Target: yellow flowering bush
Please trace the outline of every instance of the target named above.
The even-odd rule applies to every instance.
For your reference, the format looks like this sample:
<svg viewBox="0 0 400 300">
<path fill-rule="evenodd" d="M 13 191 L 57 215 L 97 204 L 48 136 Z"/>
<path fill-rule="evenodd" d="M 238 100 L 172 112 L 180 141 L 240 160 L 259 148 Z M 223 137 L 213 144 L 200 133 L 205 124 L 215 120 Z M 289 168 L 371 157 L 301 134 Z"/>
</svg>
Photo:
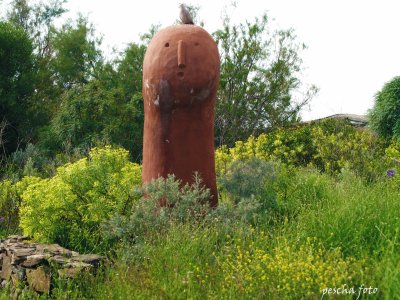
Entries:
<svg viewBox="0 0 400 300">
<path fill-rule="evenodd" d="M 252 136 L 246 141 L 237 141 L 234 147 L 230 148 L 223 146 L 216 150 L 216 171 L 219 176 L 225 176 L 230 170 L 232 163 L 238 160 L 248 160 L 255 157 L 264 160 L 276 160 L 286 165 L 297 167 L 310 165 L 330 174 L 336 174 L 346 167 L 352 170 L 359 175 L 371 179 L 377 174 L 381 174 L 386 164 L 382 164 L 385 154 L 386 142 L 373 134 L 368 130 L 361 130 L 353 127 L 347 122 L 332 119 L 313 124 L 284 129 L 278 129 L 268 133 L 262 134 L 256 138 Z"/>
<path fill-rule="evenodd" d="M 4 230 L 4 234 L 8 234 L 16 228 L 18 227 L 19 217 L 19 209 L 21 201 L 21 195 L 28 185 L 34 182 L 37 182 L 41 178 L 31 176 L 33 177 L 26 177 L 22 180 L 14 183 L 10 180 L 6 179 L 0 182 L 0 230 Z"/>
<path fill-rule="evenodd" d="M 228 171 L 230 166 L 234 161 L 241 160 L 247 160 L 255 157 L 264 160 L 278 160 L 286 164 L 295 165 L 305 165 L 309 162 L 313 152 L 313 149 L 310 137 L 310 129 L 308 126 L 305 126 L 294 129 L 277 129 L 276 131 L 260 135 L 256 138 L 251 135 L 247 141 L 237 141 L 234 147 L 230 148 L 223 146 L 216 150 L 216 171 L 218 175 L 225 175 Z"/>
<path fill-rule="evenodd" d="M 321 128 L 317 127 L 312 129 L 313 142 L 316 148 L 316 152 L 313 157 L 321 165 L 323 170 L 331 174 L 339 173 L 341 169 L 346 167 L 352 170 L 357 174 L 368 178 L 372 178 L 378 172 L 379 166 L 382 166 L 384 161 L 385 149 L 383 141 L 378 139 L 373 133 L 367 130 L 355 130 L 352 132 L 340 132 L 336 134 L 330 134 Z"/>
<path fill-rule="evenodd" d="M 11 226 L 17 224 L 18 220 L 18 210 L 20 199 L 16 188 L 14 184 L 9 180 L 0 181 L 0 229 L 7 229 Z"/>
<path fill-rule="evenodd" d="M 250 244 L 241 245 L 240 241 L 235 241 L 226 247 L 225 255 L 219 260 L 223 275 L 223 292 L 229 294 L 240 293 L 250 297 L 261 298 L 272 294 L 284 299 L 290 299 L 315 296 L 320 296 L 323 289 L 329 287 L 342 286 L 343 284 L 352 285 L 358 272 L 363 268 L 363 261 L 357 261 L 353 258 L 344 258 L 339 248 L 327 251 L 314 239 L 308 238 L 304 245 L 296 246 L 291 245 L 287 240 L 281 239 L 274 240 L 278 245 L 274 247 L 269 246 L 272 242 L 264 232 L 260 232 L 256 244 L 253 240 Z"/>
<path fill-rule="evenodd" d="M 397 164 L 400 164 L 400 143 L 397 139 L 393 139 L 390 145 L 385 149 L 385 153 L 388 158 L 392 160 Z"/>
<path fill-rule="evenodd" d="M 24 179 L 21 183 L 31 181 L 25 188 L 22 194 L 22 204 L 20 208 L 20 225 L 25 235 L 32 236 L 41 242 L 57 242 L 64 246 L 83 251 L 90 251 L 97 247 L 101 247 L 103 239 L 100 230 L 100 224 L 116 213 L 123 214 L 130 211 L 131 206 L 138 196 L 134 191 L 134 187 L 141 185 L 141 167 L 128 161 L 128 151 L 121 149 L 114 149 L 110 147 L 96 148 L 91 150 L 88 158 L 83 158 L 76 162 L 67 164 L 58 168 L 55 177 L 44 179 L 37 178 L 33 180 Z"/>
</svg>

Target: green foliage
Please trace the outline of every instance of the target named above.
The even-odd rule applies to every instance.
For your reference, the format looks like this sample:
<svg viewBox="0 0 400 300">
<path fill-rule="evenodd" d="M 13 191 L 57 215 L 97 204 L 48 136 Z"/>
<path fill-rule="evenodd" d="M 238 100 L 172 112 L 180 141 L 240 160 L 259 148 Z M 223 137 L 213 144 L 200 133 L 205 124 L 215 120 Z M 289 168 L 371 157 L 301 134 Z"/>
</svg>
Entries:
<svg viewBox="0 0 400 300">
<path fill-rule="evenodd" d="M 399 178 L 381 178 L 373 182 L 367 182 L 346 170 L 336 177 L 313 170 L 282 165 L 274 170 L 274 178 L 271 184 L 276 195 L 279 214 L 272 224 L 267 221 L 271 216 L 260 213 L 258 200 L 254 197 L 243 199 L 236 205 L 224 201 L 216 210 L 200 204 L 208 199 L 209 194 L 197 180 L 194 186 L 183 186 L 172 177 L 156 180 L 145 188 L 146 197 L 136 202 L 125 214 L 117 213 L 108 221 L 103 222 L 101 229 L 107 231 L 108 237 L 125 241 L 127 246 L 117 251 L 116 263 L 106 273 L 105 279 L 100 277 L 93 281 L 84 281 L 78 286 L 60 287 L 59 292 L 62 296 L 62 289 L 77 298 L 103 299 L 126 298 L 205 298 L 277 298 L 281 299 L 306 298 L 321 298 L 323 288 L 348 286 L 357 288 L 362 284 L 379 288 L 376 298 L 396 299 L 400 296 L 398 273 L 400 258 L 398 251 L 400 220 L 396 214 L 399 210 Z M 44 179 L 29 177 L 19 183 L 23 195 Z M 227 173 L 246 170 L 245 162 L 234 163 Z M 62 175 L 70 181 L 75 178 L 73 172 Z M 255 164 L 256 173 L 262 163 L 256 160 L 246 166 Z M 170 205 L 161 207 L 157 204 L 168 198 Z M 64 208 L 64 216 L 69 216 L 69 208 Z"/>
<path fill-rule="evenodd" d="M 0 181 L 0 232 L 3 236 L 3 232 L 5 233 L 4 235 L 9 234 L 12 229 L 18 227 L 18 210 L 21 199 L 20 200 L 19 194 L 16 187 L 12 182 L 8 180 L 3 180 L 5 181 Z"/>
<path fill-rule="evenodd" d="M 381 91 L 376 94 L 375 99 L 374 107 L 370 110 L 369 114 L 370 126 L 379 134 L 383 136 L 388 138 L 393 137 L 400 139 L 400 76 L 394 78 L 390 81 L 385 84 Z"/>
<path fill-rule="evenodd" d="M 28 95 L 28 109 L 12 108 L 12 113 L 27 121 L 29 131 L 23 134 L 23 143 L 19 147 L 24 150 L 28 142 L 39 146 L 49 156 L 55 156 L 61 152 L 71 155 L 73 151 L 87 152 L 89 147 L 106 143 L 121 146 L 129 150 L 132 158 L 139 163 L 141 158 L 143 117 L 142 84 L 142 63 L 147 43 L 157 30 L 158 26 L 153 26 L 148 33 L 142 36 L 142 44 L 131 43 L 118 57 L 112 58 L 107 62 L 100 50 L 101 39 L 96 36 L 94 26 L 86 19 L 80 16 L 75 20 L 68 20 L 58 26 L 54 22 L 65 13 L 64 0 L 55 0 L 48 3 L 14 0 L 8 5 L 7 21 L 22 28 L 32 44 L 33 54 L 32 58 L 34 75 L 29 83 L 33 92 Z M 216 144 L 226 143 L 231 146 L 236 140 L 248 138 L 250 134 L 257 135 L 268 128 L 296 121 L 299 109 L 310 99 L 315 91 L 314 87 L 303 91 L 306 96 L 300 100 L 294 96 L 296 91 L 301 90 L 301 83 L 298 75 L 301 68 L 300 52 L 305 47 L 297 42 L 292 30 L 269 33 L 267 16 L 263 15 L 260 19 L 240 25 L 231 25 L 226 17 L 223 28 L 214 33 L 222 54 L 221 77 L 221 88 L 218 95 L 216 130 Z M 97 113 L 96 118 L 86 117 L 86 112 Z M 9 133 L 13 125 L 8 119 L 7 128 Z M 192 6 L 195 15 L 199 7 Z M 24 112 L 29 118 L 24 118 L 20 111 Z M 12 151 L 18 147 L 15 141 Z M 92 106 L 99 106 L 98 110 Z"/>
<path fill-rule="evenodd" d="M 302 85 L 298 77 L 302 62 L 299 54 L 305 47 L 297 42 L 293 30 L 270 32 L 268 19 L 265 14 L 259 19 L 239 25 L 231 25 L 227 16 L 224 21 L 223 29 L 216 31 L 214 36 L 219 46 L 221 57 L 221 70 L 220 87 L 218 93 L 216 127 L 216 144 L 221 145 L 225 144 L 231 146 L 235 141 L 247 139 L 251 135 L 258 135 L 268 129 L 273 128 L 297 121 L 299 111 L 312 97 L 316 92 L 316 88 L 312 87 L 304 91 L 304 98 L 298 99 L 294 96 L 295 91 L 301 90 Z"/>
<path fill-rule="evenodd" d="M 108 222 L 103 225 L 103 229 L 110 240 L 121 240 L 128 243 L 136 242 L 156 232 L 160 232 L 168 230 L 173 223 L 194 223 L 202 220 L 210 208 L 209 207 L 210 191 L 204 187 L 200 178 L 196 174 L 192 185 L 186 184 L 182 186 L 182 182 L 171 175 L 166 178 L 160 178 L 149 183 L 144 188 L 144 197 L 133 206 L 131 214 L 124 216 L 117 214 Z"/>
<path fill-rule="evenodd" d="M 271 240 L 267 233 L 261 231 L 256 239 L 252 235 L 243 245 L 240 239 L 226 246 L 225 253 L 219 257 L 219 265 L 224 279 L 221 290 L 221 294 L 239 298 L 243 296 L 255 299 L 265 298 L 271 295 L 279 299 L 312 298 L 321 293 L 325 287 L 338 287 L 344 284 L 351 286 L 357 283 L 354 279 L 365 267 L 353 258 L 344 258 L 339 248 L 330 251 L 314 240 L 308 239 L 304 244 L 294 245 L 283 239 Z M 271 243 L 276 245 L 271 247 Z"/>
<path fill-rule="evenodd" d="M 122 88 L 124 95 L 128 100 L 133 97 L 141 97 L 142 77 L 142 71 L 144 55 L 146 50 L 146 46 L 133 43 L 131 43 L 124 51 L 121 58 L 117 62 L 117 69 L 116 73 L 114 77 L 115 85 Z"/>
<path fill-rule="evenodd" d="M 142 114 L 140 106 L 137 105 L 141 98 L 134 98 L 126 99 L 123 89 L 115 88 L 108 89 L 104 87 L 100 81 L 94 80 L 80 88 L 75 88 L 63 94 L 61 98 L 61 105 L 60 109 L 54 117 L 49 127 L 42 132 L 42 147 L 46 147 L 58 151 L 63 150 L 69 153 L 75 148 L 88 149 L 94 145 L 105 143 L 109 143 L 129 149 L 136 158 L 141 148 L 142 130 L 138 123 L 138 120 Z"/>
<path fill-rule="evenodd" d="M 34 93 L 30 94 L 29 99 L 29 109 L 27 112 L 29 123 L 29 132 L 28 136 L 24 136 L 25 141 L 36 142 L 38 130 L 49 122 L 52 114 L 58 108 L 58 99 L 61 91 L 54 82 L 55 77 L 51 63 L 55 55 L 55 49 L 53 45 L 53 36 L 55 24 L 55 20 L 59 18 L 66 11 L 63 7 L 65 0 L 54 0 L 45 2 L 41 1 L 14 0 L 10 2 L 7 14 L 7 20 L 13 24 L 22 28 L 29 38 L 33 48 L 33 68 L 34 76 L 31 77 L 29 82 L 33 87 Z"/>
<path fill-rule="evenodd" d="M 277 160 L 289 166 L 312 166 L 321 171 L 331 174 L 338 174 L 344 168 L 348 168 L 354 171 L 358 175 L 372 180 L 381 175 L 388 163 L 385 159 L 385 149 L 388 143 L 366 130 L 358 130 L 345 121 L 338 121 L 333 119 L 318 123 L 291 128 L 275 130 L 266 134 L 261 134 L 257 138 L 251 137 L 245 142 L 237 141 L 234 147 L 230 148 L 223 146 L 216 150 L 216 169 L 219 176 L 225 176 L 230 165 L 237 160 L 247 160 L 254 157 L 264 160 Z"/>
<path fill-rule="evenodd" d="M 392 162 L 391 165 L 397 168 L 400 166 L 400 141 L 396 138 L 392 140 L 389 146 L 385 149 L 385 153 L 388 160 Z"/>
<path fill-rule="evenodd" d="M 317 151 L 314 156 L 316 163 L 320 163 L 323 171 L 333 174 L 340 172 L 344 167 L 351 169 L 358 175 L 363 176 L 369 179 L 373 179 L 377 174 L 381 173 L 385 166 L 384 162 L 385 146 L 384 141 L 380 140 L 369 131 L 365 130 L 349 132 L 340 132 L 336 134 L 329 134 L 321 128 L 314 128 L 312 132 L 313 142 Z"/>
<path fill-rule="evenodd" d="M 36 55 L 41 59 L 43 59 L 52 53 L 53 49 L 50 46 L 50 35 L 51 29 L 54 25 L 54 21 L 67 11 L 63 6 L 66 0 L 56 0 L 48 1 L 48 3 L 40 2 L 33 3 L 28 0 L 12 0 L 9 5 L 10 6 L 7 12 L 7 20 L 16 25 L 22 27 L 32 40 Z"/>
<path fill-rule="evenodd" d="M 272 187 L 276 178 L 275 167 L 272 163 L 266 162 L 257 158 L 253 158 L 247 161 L 236 161 L 231 165 L 230 169 L 226 175 L 220 179 L 220 185 L 219 183 L 220 190 L 227 192 L 232 200 L 237 204 L 241 202 L 245 202 L 250 198 L 254 197 L 259 203 L 263 210 L 272 209 L 276 209 L 276 196 Z"/>
<path fill-rule="evenodd" d="M 342 174 L 342 180 L 337 184 L 330 184 L 330 189 L 336 192 L 325 193 L 325 198 L 317 198 L 312 202 L 317 203 L 324 203 L 319 216 L 314 215 L 317 206 L 312 210 L 304 210 L 299 218 L 298 222 L 295 226 L 299 226 L 303 229 L 296 228 L 300 234 L 304 234 L 306 232 L 321 239 L 326 245 L 334 247 L 341 246 L 349 253 L 355 254 L 361 246 L 364 251 L 377 251 L 382 243 L 395 237 L 400 225 L 400 219 L 396 214 L 399 208 L 400 203 L 396 200 L 400 195 L 394 180 L 385 180 L 378 182 L 371 186 L 366 184 L 359 178 L 348 172 Z"/>
<path fill-rule="evenodd" d="M 117 70 L 114 77 L 115 86 L 122 91 L 124 102 L 126 107 L 124 111 L 121 111 L 120 115 L 115 117 L 117 118 L 119 123 L 114 136 L 114 142 L 121 145 L 125 148 L 130 150 L 131 155 L 134 160 L 138 162 L 141 160 L 142 154 L 143 133 L 144 115 L 142 92 L 142 71 L 144 55 L 147 48 L 143 45 L 132 43 L 124 51 L 121 60 L 118 60 L 117 66 Z"/>
<path fill-rule="evenodd" d="M 69 89 L 76 85 L 81 85 L 86 83 L 92 78 L 98 77 L 98 73 L 102 59 L 100 50 L 98 49 L 100 41 L 94 37 L 94 27 L 90 25 L 86 19 L 81 17 L 77 20 L 75 25 L 68 23 L 64 24 L 60 30 L 56 30 L 52 36 L 52 44 L 54 48 L 55 54 L 50 63 L 50 65 L 56 77 L 55 83 L 64 88 Z"/>
<path fill-rule="evenodd" d="M 102 149 L 95 148 L 90 151 L 89 158 L 85 158 L 58 168 L 55 176 L 48 179 L 38 179 L 33 184 L 29 184 L 22 194 L 23 201 L 20 210 L 20 225 L 23 230 L 24 234 L 32 236 L 41 242 L 56 242 L 64 246 L 81 251 L 99 251 L 104 250 L 104 245 L 100 225 L 105 220 L 109 219 L 111 215 L 118 213 L 123 214 L 129 211 L 136 199 L 134 187 L 139 185 L 141 181 L 141 167 L 128 161 L 128 154 L 126 150 L 107 147 Z"/>
<path fill-rule="evenodd" d="M 334 187 L 331 177 L 326 174 L 321 174 L 313 169 L 299 169 L 291 167 L 281 168 L 279 175 L 276 181 L 275 188 L 277 196 L 277 204 L 279 208 L 279 215 L 281 219 L 291 220 L 295 218 L 304 210 L 308 210 L 315 205 L 321 205 L 327 201 L 333 191 Z"/>
<path fill-rule="evenodd" d="M 251 227 L 235 216 L 230 224 L 230 231 L 226 232 L 220 221 L 211 219 L 195 228 L 189 223 L 172 225 L 168 231 L 153 232 L 140 247 L 131 248 L 132 260 L 122 262 L 110 273 L 107 281 L 96 286 L 91 297 L 117 298 L 132 295 L 137 298 L 155 297 L 178 298 L 183 295 L 194 298 L 206 297 L 211 298 L 277 298 L 281 299 L 306 298 L 321 298 L 323 288 L 348 286 L 357 288 L 362 284 L 379 288 L 375 298 L 396 298 L 400 295 L 398 287 L 398 269 L 400 258 L 395 249 L 398 245 L 399 218 L 395 216 L 398 209 L 398 187 L 392 179 L 366 184 L 350 173 L 345 173 L 336 179 L 311 170 L 289 169 L 291 175 L 286 185 L 277 185 L 281 202 L 289 202 L 287 210 L 296 209 L 296 216 L 277 223 L 275 228 L 259 226 Z M 288 176 L 284 173 L 278 176 Z"/>
<path fill-rule="evenodd" d="M 8 154 L 16 150 L 20 139 L 25 138 L 30 121 L 30 116 L 26 113 L 29 106 L 28 98 L 33 91 L 33 87 L 31 79 L 33 75 L 32 44 L 28 36 L 21 27 L 16 26 L 10 23 L 0 21 L 0 104 L 1 118 L 0 123 L 0 161 L 3 155 Z"/>
</svg>

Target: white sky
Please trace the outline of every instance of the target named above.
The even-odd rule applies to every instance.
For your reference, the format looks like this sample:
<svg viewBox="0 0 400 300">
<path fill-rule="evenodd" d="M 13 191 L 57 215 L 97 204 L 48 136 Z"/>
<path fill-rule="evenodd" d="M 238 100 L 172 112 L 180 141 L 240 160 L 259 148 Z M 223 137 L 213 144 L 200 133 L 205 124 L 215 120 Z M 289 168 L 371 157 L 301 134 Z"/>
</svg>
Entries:
<svg viewBox="0 0 400 300">
<path fill-rule="evenodd" d="M 310 105 L 310 111 L 304 110 L 302 114 L 304 121 L 338 113 L 365 114 L 373 105 L 373 98 L 376 92 L 381 89 L 385 82 L 400 74 L 400 0 L 394 0 L 283 0 L 238 0 L 236 9 L 228 8 L 229 15 L 235 23 L 253 19 L 266 11 L 278 27 L 283 29 L 294 28 L 299 42 L 303 42 L 309 47 L 302 55 L 305 69 L 303 79 L 305 83 L 314 84 L 321 89 Z M 138 41 L 139 34 L 147 31 L 151 24 L 160 24 L 164 27 L 172 24 L 178 18 L 178 5 L 182 0 L 137 1 L 119 0 L 108 1 L 90 0 L 69 0 L 65 7 L 71 11 L 67 16 L 74 17 L 78 11 L 87 15 L 96 28 L 97 33 L 103 35 L 103 45 L 106 52 L 110 52 L 113 47 L 123 49 L 128 42 Z M 186 3 L 200 6 L 199 16 L 205 23 L 205 27 L 210 33 L 221 27 L 221 14 L 232 1 L 226 0 L 191 0 Z"/>
</svg>

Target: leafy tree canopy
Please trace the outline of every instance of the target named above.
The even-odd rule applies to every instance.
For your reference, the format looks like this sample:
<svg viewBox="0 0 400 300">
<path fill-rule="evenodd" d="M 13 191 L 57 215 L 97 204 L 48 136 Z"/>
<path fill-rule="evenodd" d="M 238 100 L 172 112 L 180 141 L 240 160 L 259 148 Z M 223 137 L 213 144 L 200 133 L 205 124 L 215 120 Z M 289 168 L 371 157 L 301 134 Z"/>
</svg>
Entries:
<svg viewBox="0 0 400 300">
<path fill-rule="evenodd" d="M 388 138 L 393 137 L 400 139 L 400 76 L 397 76 L 383 86 L 382 90 L 378 92 L 375 96 L 375 100 L 374 107 L 370 110 L 369 115 L 370 126 L 379 134 L 383 136 Z"/>
<path fill-rule="evenodd" d="M 18 47 L 2 43 L 4 60 L 10 66 L 4 66 L 1 71 L 1 108 L 5 113 L 7 124 L 12 123 L 16 132 L 14 140 L 23 139 L 39 145 L 46 150 L 50 149 L 53 154 L 78 148 L 82 149 L 106 141 L 130 149 L 132 159 L 140 161 L 141 156 L 143 123 L 142 76 L 143 57 L 149 42 L 160 26 L 152 26 L 149 31 L 141 36 L 142 42 L 129 44 L 125 50 L 107 62 L 100 49 L 101 41 L 96 35 L 94 26 L 85 18 L 80 16 L 75 20 L 68 20 L 60 26 L 55 26 L 55 21 L 65 13 L 64 0 L 52 0 L 45 3 L 25 0 L 13 0 L 9 7 L 3 33 L 13 29 L 15 33 L 4 38 Z M 235 25 L 226 17 L 222 28 L 213 34 L 220 50 L 221 62 L 221 79 L 218 93 L 215 129 L 216 145 L 226 144 L 232 146 L 236 140 L 245 140 L 251 135 L 258 135 L 267 130 L 295 122 L 299 119 L 299 111 L 316 93 L 316 87 L 304 87 L 300 79 L 302 68 L 301 51 L 306 47 L 297 41 L 293 30 L 271 30 L 268 17 L 264 15 L 254 21 Z M 190 7 L 194 18 L 198 20 L 198 7 Z M 12 53 L 5 49 L 21 49 Z M 2 141 L 3 145 L 5 139 L 2 133 Z"/>
<path fill-rule="evenodd" d="M 61 87 L 69 89 L 76 85 L 81 85 L 87 83 L 90 79 L 99 77 L 97 73 L 102 62 L 102 57 L 100 49 L 99 51 L 100 41 L 94 35 L 94 28 L 88 23 L 87 19 L 80 17 L 75 24 L 69 22 L 63 25 L 61 29 L 53 31 L 52 42 L 55 52 L 51 62 L 51 66 L 56 76 L 55 82 Z"/>
<path fill-rule="evenodd" d="M 216 143 L 232 145 L 235 141 L 245 139 L 251 135 L 257 135 L 268 129 L 298 121 L 300 109 L 308 103 L 317 90 L 314 86 L 309 87 L 300 97 L 295 97 L 301 91 L 302 83 L 299 78 L 302 67 L 302 61 L 299 54 L 306 46 L 297 42 L 293 30 L 279 30 L 271 33 L 269 29 L 268 17 L 264 14 L 261 18 L 256 18 L 254 23 L 248 22 L 237 25 L 231 25 L 229 18 L 225 18 L 224 27 L 213 34 L 219 46 L 221 58 L 221 77 L 217 103 L 216 132 Z"/>
<path fill-rule="evenodd" d="M 29 120 L 26 119 L 27 116 L 26 112 L 28 107 L 28 99 L 33 90 L 32 79 L 32 68 L 33 64 L 32 57 L 32 44 L 29 38 L 22 28 L 7 22 L 0 22 L 0 107 L 2 128 L 0 138 L 0 146 L 6 153 L 15 150 L 21 132 L 29 128 Z"/>
</svg>

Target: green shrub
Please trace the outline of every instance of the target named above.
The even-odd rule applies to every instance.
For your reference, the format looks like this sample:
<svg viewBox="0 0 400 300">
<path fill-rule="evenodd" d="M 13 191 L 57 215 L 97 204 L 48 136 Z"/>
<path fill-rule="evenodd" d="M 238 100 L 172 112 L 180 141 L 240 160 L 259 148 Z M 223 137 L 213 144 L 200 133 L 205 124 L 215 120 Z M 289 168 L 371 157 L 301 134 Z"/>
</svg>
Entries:
<svg viewBox="0 0 400 300">
<path fill-rule="evenodd" d="M 398 139 L 400 138 L 400 76 L 394 78 L 390 81 L 385 84 L 381 91 L 376 94 L 375 99 L 374 107 L 369 111 L 370 126 L 379 134 L 385 137 L 389 138 L 394 137 Z"/>
<path fill-rule="evenodd" d="M 202 221 L 204 217 L 210 209 L 209 205 L 210 191 L 204 187 L 200 178 L 195 174 L 193 185 L 185 184 L 184 186 L 180 180 L 176 180 L 174 176 L 171 175 L 166 178 L 161 177 L 147 184 L 144 188 L 144 197 L 133 206 L 130 215 L 124 216 L 120 214 L 115 214 L 111 220 L 104 222 L 102 229 L 110 240 L 121 240 L 129 244 L 144 240 L 144 237 L 157 233 L 167 231 L 172 224 L 186 223 L 195 224 Z"/>
<path fill-rule="evenodd" d="M 255 157 L 266 161 L 271 160 L 276 160 L 288 166 L 301 167 L 312 166 L 321 171 L 331 174 L 339 174 L 342 168 L 346 167 L 352 170 L 358 175 L 371 180 L 379 176 L 386 167 L 386 163 L 383 159 L 387 145 L 386 141 L 377 137 L 367 130 L 361 130 L 354 127 L 347 121 L 329 119 L 323 121 L 291 128 L 276 130 L 266 134 L 262 134 L 256 138 L 251 137 L 246 141 L 237 141 L 234 148 L 221 147 L 216 150 L 216 169 L 218 177 L 224 177 L 236 160 L 248 160 Z"/>
<path fill-rule="evenodd" d="M 0 181 L 0 234 L 6 236 L 12 233 L 17 233 L 19 224 L 19 212 L 20 206 L 22 199 L 21 195 L 28 185 L 38 182 L 41 179 L 37 177 L 25 177 L 24 179 L 14 184 L 11 180 L 5 179 L 7 180 Z"/>
<path fill-rule="evenodd" d="M 364 267 L 361 262 L 357 262 L 354 258 L 344 258 L 339 248 L 327 250 L 314 239 L 308 238 L 306 242 L 298 244 L 292 244 L 286 240 L 277 237 L 271 239 L 268 233 L 256 230 L 244 243 L 238 238 L 231 243 L 226 245 L 225 250 L 218 258 L 219 266 L 223 279 L 220 293 L 226 297 L 260 299 L 270 298 L 277 299 L 313 299 L 321 295 L 324 288 L 341 286 L 345 284 L 351 286 L 358 284 L 357 275 L 363 271 Z"/>
<path fill-rule="evenodd" d="M 274 181 L 276 176 L 273 163 L 264 161 L 255 157 L 245 161 L 238 160 L 233 162 L 225 176 L 221 178 L 219 186 L 231 196 L 235 203 L 237 203 L 243 198 L 248 198 L 253 195 L 257 198 L 263 197 L 266 192 L 266 184 Z"/>
<path fill-rule="evenodd" d="M 315 163 L 318 166 L 324 171 L 330 174 L 337 174 L 345 167 L 353 171 L 358 175 L 369 179 L 373 179 L 380 174 L 385 167 L 384 156 L 386 143 L 375 136 L 368 130 L 362 130 L 346 131 L 335 134 L 331 134 L 319 127 L 313 129 L 312 133 L 314 146 L 316 149 L 316 154 L 314 155 Z"/>
<path fill-rule="evenodd" d="M 400 165 L 400 140 L 394 139 L 392 139 L 391 143 L 385 150 L 386 157 L 388 161 L 388 166 L 392 168 L 393 169 L 400 169 L 399 167 Z"/>
<path fill-rule="evenodd" d="M 280 217 L 291 219 L 297 216 L 301 211 L 310 209 L 311 207 L 320 206 L 329 198 L 334 186 L 330 177 L 325 174 L 320 174 L 317 170 L 310 168 L 300 169 L 290 168 L 282 168 L 275 184 L 275 187 L 277 195 L 277 204 L 279 208 L 279 213 Z"/>
<path fill-rule="evenodd" d="M 0 181 L 0 233 L 8 234 L 12 230 L 18 228 L 18 213 L 19 205 L 21 200 L 18 193 L 15 185 L 9 180 Z"/>
<path fill-rule="evenodd" d="M 224 176 L 227 172 L 234 161 L 241 160 L 247 160 L 254 157 L 265 161 L 276 160 L 288 165 L 303 166 L 308 164 L 312 159 L 314 152 L 311 135 L 311 126 L 301 126 L 301 127 L 290 129 L 278 129 L 269 133 L 260 135 L 256 138 L 252 136 L 246 141 L 237 141 L 234 147 L 230 148 L 223 146 L 216 150 L 216 171 L 218 176 Z"/>
<path fill-rule="evenodd" d="M 277 210 L 276 196 L 273 185 L 276 180 L 275 167 L 272 162 L 267 162 L 258 158 L 254 157 L 246 161 L 238 160 L 232 163 L 225 176 L 219 179 L 219 187 L 222 194 L 226 193 L 236 206 L 238 211 L 237 215 L 246 222 L 254 221 L 258 218 L 257 214 Z"/>
<path fill-rule="evenodd" d="M 92 149 L 89 156 L 74 163 L 69 163 L 57 169 L 57 173 L 54 177 L 46 179 L 38 179 L 33 183 L 28 185 L 22 195 L 23 200 L 20 211 L 20 225 L 26 235 L 32 236 L 36 239 L 43 242 L 56 242 L 64 246 L 80 251 L 102 250 L 104 245 L 100 227 L 101 223 L 115 213 L 124 214 L 130 210 L 137 197 L 133 188 L 141 184 L 141 166 L 128 162 L 128 151 L 121 149 L 114 149 L 107 147 L 102 149 L 96 148 Z"/>
</svg>

